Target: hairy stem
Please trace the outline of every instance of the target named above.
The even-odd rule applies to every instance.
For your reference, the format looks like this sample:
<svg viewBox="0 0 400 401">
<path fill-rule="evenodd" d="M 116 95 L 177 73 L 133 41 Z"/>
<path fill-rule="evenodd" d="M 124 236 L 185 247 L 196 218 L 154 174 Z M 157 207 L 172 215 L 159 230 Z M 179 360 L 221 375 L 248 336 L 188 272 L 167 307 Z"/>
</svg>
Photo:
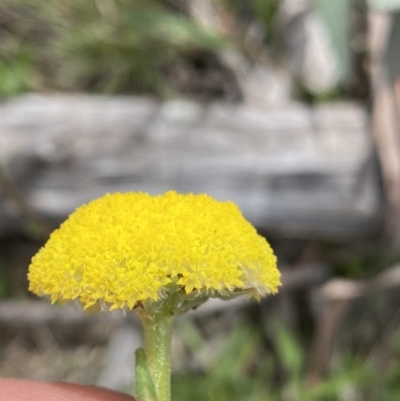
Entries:
<svg viewBox="0 0 400 401">
<path fill-rule="evenodd" d="M 136 312 L 142 323 L 144 331 L 144 351 L 147 367 L 140 367 L 143 369 L 147 369 L 152 381 L 151 385 L 144 382 L 137 381 L 136 386 L 154 386 L 155 392 L 157 397 L 157 401 L 171 401 L 171 390 L 170 386 L 171 378 L 171 349 L 172 327 L 173 317 L 167 312 L 150 313 L 144 310 Z M 138 388 L 136 394 L 145 393 L 144 389 Z M 139 399 L 138 401 L 148 401 Z"/>
</svg>

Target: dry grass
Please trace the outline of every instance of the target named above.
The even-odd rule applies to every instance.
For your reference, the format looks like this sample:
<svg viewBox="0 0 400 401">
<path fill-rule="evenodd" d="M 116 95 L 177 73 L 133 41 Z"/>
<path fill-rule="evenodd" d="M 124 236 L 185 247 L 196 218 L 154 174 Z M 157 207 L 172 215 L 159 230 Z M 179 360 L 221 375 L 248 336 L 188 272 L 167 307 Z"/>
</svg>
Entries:
<svg viewBox="0 0 400 401">
<path fill-rule="evenodd" d="M 108 338 L 111 333 L 111 329 L 101 330 L 97 335 L 84 329 L 80 332 L 74 333 L 62 330 L 52 330 L 45 325 L 38 328 L 25 328 L 19 332 L 12 330 L 16 335 L 2 336 L 0 350 L 0 376 L 32 379 L 39 380 L 62 381 L 86 384 L 95 384 L 103 368 L 105 356 L 107 349 Z M 64 331 L 66 335 L 64 339 L 62 335 Z"/>
<path fill-rule="evenodd" d="M 81 346 L 64 351 L 54 347 L 42 350 L 28 350 L 16 343 L 10 343 L 3 352 L 0 359 L 0 376 L 25 378 L 41 380 L 62 381 L 86 384 L 95 384 L 96 380 L 100 373 L 103 361 L 104 351 L 104 347 L 99 347 Z"/>
</svg>

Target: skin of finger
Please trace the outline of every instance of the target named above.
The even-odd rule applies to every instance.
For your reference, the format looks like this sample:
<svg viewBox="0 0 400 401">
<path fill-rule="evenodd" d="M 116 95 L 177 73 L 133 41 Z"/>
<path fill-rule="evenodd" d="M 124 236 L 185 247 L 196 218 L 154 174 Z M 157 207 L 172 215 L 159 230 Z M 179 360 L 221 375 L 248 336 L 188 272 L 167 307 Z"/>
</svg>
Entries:
<svg viewBox="0 0 400 401">
<path fill-rule="evenodd" d="M 90 401 L 135 401 L 135 399 L 129 395 L 98 387 L 92 386 L 86 386 L 77 384 L 57 382 L 44 382 L 11 378 L 0 378 L 0 401 Z"/>
</svg>

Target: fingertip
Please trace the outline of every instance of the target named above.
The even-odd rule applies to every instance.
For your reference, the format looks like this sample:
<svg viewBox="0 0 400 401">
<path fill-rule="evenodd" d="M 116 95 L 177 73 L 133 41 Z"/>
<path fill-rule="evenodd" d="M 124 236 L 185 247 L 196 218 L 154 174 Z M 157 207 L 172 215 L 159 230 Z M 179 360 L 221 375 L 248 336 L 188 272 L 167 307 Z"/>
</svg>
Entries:
<svg viewBox="0 0 400 401">
<path fill-rule="evenodd" d="M 0 378 L 0 401 L 89 401 L 135 401 L 135 398 L 126 394 L 99 387 L 82 385 L 70 383 L 56 382 L 47 382 L 10 378 Z"/>
</svg>

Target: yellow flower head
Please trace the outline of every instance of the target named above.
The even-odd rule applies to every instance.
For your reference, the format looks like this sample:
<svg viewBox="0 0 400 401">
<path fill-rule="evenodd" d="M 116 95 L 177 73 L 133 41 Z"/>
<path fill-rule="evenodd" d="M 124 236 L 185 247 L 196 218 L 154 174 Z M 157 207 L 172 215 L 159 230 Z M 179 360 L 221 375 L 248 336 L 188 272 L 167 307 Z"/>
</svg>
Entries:
<svg viewBox="0 0 400 401">
<path fill-rule="evenodd" d="M 79 299 L 86 309 L 97 302 L 106 303 L 111 309 L 122 308 L 132 308 L 143 302 L 158 302 L 173 291 L 187 297 L 202 296 L 225 296 L 247 290 L 257 297 L 276 292 L 280 282 L 280 274 L 276 265 L 276 257 L 266 240 L 257 234 L 252 225 L 245 220 L 237 206 L 230 202 L 220 202 L 207 195 L 183 195 L 172 191 L 158 196 L 151 196 L 145 193 L 123 193 L 108 194 L 78 208 L 51 236 L 47 243 L 33 258 L 29 270 L 30 290 L 40 296 L 51 296 L 52 302 Z"/>
</svg>

